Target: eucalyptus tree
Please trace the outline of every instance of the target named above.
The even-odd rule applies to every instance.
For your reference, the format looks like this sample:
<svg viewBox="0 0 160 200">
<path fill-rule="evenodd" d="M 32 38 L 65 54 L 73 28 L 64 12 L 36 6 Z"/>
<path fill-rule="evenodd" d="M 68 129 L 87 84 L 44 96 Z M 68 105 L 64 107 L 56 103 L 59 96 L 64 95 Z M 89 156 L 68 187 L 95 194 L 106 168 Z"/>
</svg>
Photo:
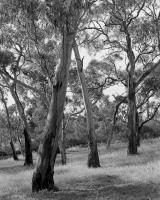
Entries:
<svg viewBox="0 0 160 200">
<path fill-rule="evenodd" d="M 29 7 L 34 5 L 35 1 L 28 5 L 27 2 L 14 1 L 2 1 L 1 10 L 1 19 L 2 24 L 1 31 L 1 48 L 6 49 L 6 51 L 1 51 L 1 70 L 0 68 L 1 80 L 9 89 L 17 106 L 19 114 L 24 124 L 25 130 L 24 128 L 25 146 L 25 164 L 29 165 L 33 164 L 31 148 L 31 139 L 29 133 L 30 129 L 29 128 L 24 110 L 24 107 L 21 102 L 19 96 L 17 92 L 20 88 L 28 94 L 31 93 L 40 97 L 41 100 L 48 110 L 49 100 L 45 94 L 49 94 L 48 93 L 46 85 L 46 78 L 43 74 L 47 71 L 48 63 L 52 63 L 53 59 L 48 60 L 51 56 L 46 59 L 46 55 L 41 55 L 35 46 L 35 37 L 37 38 L 42 32 L 33 34 L 33 30 L 29 32 L 29 27 L 31 23 L 28 18 L 23 14 L 27 14 L 30 10 Z M 28 10 L 27 13 L 24 13 L 24 6 L 28 6 Z M 48 42 L 44 47 L 43 52 L 47 51 Z M 43 69 L 38 71 L 39 64 Z M 42 64 L 42 56 L 43 58 L 44 62 Z M 41 42 L 44 37 L 40 38 Z M 8 63 L 4 63 L 6 59 Z M 41 56 L 38 57 L 37 54 Z M 30 85 L 35 85 L 34 87 Z M 44 67 L 46 70 L 45 72 Z M 26 90 L 23 89 L 26 88 Z"/>
<path fill-rule="evenodd" d="M 83 96 L 85 106 L 87 117 L 88 132 L 89 144 L 89 149 L 90 151 L 88 157 L 88 167 L 100 167 L 99 157 L 98 153 L 97 144 L 95 136 L 95 131 L 93 118 L 92 109 L 88 93 L 87 84 L 86 86 L 85 76 L 83 70 L 83 62 L 81 59 L 77 43 L 75 40 L 74 47 L 74 52 L 77 64 L 77 69 L 79 78 L 81 83 Z"/>
<path fill-rule="evenodd" d="M 77 72 L 75 68 L 70 69 L 70 87 L 71 89 L 74 93 L 73 97 L 78 99 L 79 104 L 79 100 L 83 98 L 84 104 L 85 106 L 88 129 L 88 141 L 89 145 L 88 166 L 91 167 L 98 167 L 100 166 L 98 154 L 97 145 L 95 134 L 94 116 L 93 109 L 92 107 L 102 98 L 104 89 L 108 86 L 112 84 L 111 81 L 115 80 L 111 75 L 111 74 L 107 68 L 101 66 L 105 66 L 108 65 L 104 62 L 99 62 L 95 60 L 92 60 L 89 64 L 85 70 L 83 64 L 83 59 L 81 59 L 78 45 L 76 41 L 75 42 L 73 47 L 77 66 Z M 82 107 L 77 114 L 79 114 L 84 111 L 84 108 Z M 80 81 L 81 87 L 82 88 L 79 87 L 79 83 Z M 81 105 L 83 104 L 82 99 L 81 101 Z M 74 114 L 72 112 L 71 116 Z M 74 79 L 71 78 L 74 77 Z M 79 76 L 79 80 L 78 79 Z"/>
<path fill-rule="evenodd" d="M 7 118 L 8 127 L 8 131 L 10 136 L 10 144 L 12 151 L 13 158 L 14 160 L 18 160 L 18 159 L 15 148 L 13 140 L 13 135 L 12 130 L 13 132 L 12 128 L 10 116 L 9 111 L 7 104 L 7 100 L 4 93 L 6 93 L 3 91 L 5 90 L 0 87 L 1 101 L 3 103 Z"/>
<path fill-rule="evenodd" d="M 153 3 L 150 1 L 145 1 L 147 0 L 139 1 L 140 0 L 134 1 L 129 0 L 127 1 L 114 0 L 112 1 L 102 1 L 101 5 L 101 9 L 91 23 L 86 28 L 90 29 L 97 33 L 97 35 L 100 34 L 100 40 L 97 41 L 100 43 L 95 43 L 97 48 L 107 49 L 107 53 L 109 57 L 114 58 L 114 63 L 117 68 L 126 68 L 127 76 L 127 82 L 126 82 L 128 93 L 127 97 L 128 99 L 128 154 L 137 154 L 137 134 L 138 132 L 136 124 L 136 92 L 142 85 L 145 78 L 154 70 L 160 66 L 159 49 L 159 33 L 155 34 L 157 29 L 153 26 L 157 23 L 155 23 L 150 15 L 146 16 L 146 10 L 148 13 L 148 7 Z M 140 74 L 136 73 L 139 68 L 143 69 Z M 158 7 L 156 13 L 158 12 Z M 99 20 L 96 19 L 97 16 Z"/>
<path fill-rule="evenodd" d="M 17 91 L 17 86 L 16 82 L 17 76 L 17 68 L 14 68 L 14 65 L 15 67 L 17 63 L 17 59 L 14 57 L 12 52 L 6 51 L 2 51 L 0 52 L 1 58 L 2 58 L 0 63 L 1 75 L 1 86 L 7 87 L 9 90 L 14 100 L 17 107 L 17 109 L 22 120 L 24 124 L 24 132 L 23 132 L 25 139 L 25 161 L 24 165 L 32 165 L 33 163 L 31 145 L 31 140 L 29 132 L 29 129 L 26 117 L 24 110 L 24 108 L 19 98 Z M 8 73 L 13 73 L 13 78 L 11 75 Z M 9 66 L 10 70 L 10 72 L 7 71 Z M 12 77 L 12 79 L 10 78 L 11 77 Z"/>
<path fill-rule="evenodd" d="M 71 63 L 71 56 L 72 48 L 76 33 L 80 22 L 82 17 L 84 17 L 89 5 L 89 1 L 79 1 L 75 0 L 65 1 L 54 0 L 56 1 L 45 0 L 47 10 L 46 14 L 51 23 L 54 24 L 55 28 L 61 35 L 61 52 L 60 61 L 56 68 L 55 75 L 52 87 L 52 94 L 50 106 L 45 129 L 44 136 L 41 142 L 38 153 L 38 160 L 35 171 L 33 175 L 32 184 L 32 190 L 36 191 L 44 189 L 53 190 L 51 189 L 56 189 L 54 183 L 53 177 L 54 171 L 54 166 L 56 157 L 56 153 L 58 142 L 58 137 L 60 132 L 62 119 L 63 115 L 64 105 L 66 93 L 68 79 L 70 63 Z"/>
</svg>

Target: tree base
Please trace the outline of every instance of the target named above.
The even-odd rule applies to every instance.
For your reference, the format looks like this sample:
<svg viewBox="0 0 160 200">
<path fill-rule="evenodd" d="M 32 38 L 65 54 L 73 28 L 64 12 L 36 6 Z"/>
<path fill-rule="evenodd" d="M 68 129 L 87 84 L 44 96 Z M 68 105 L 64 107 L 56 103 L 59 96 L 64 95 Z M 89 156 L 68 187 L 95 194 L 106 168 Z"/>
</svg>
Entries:
<svg viewBox="0 0 160 200">
<path fill-rule="evenodd" d="M 32 184 L 32 192 L 37 192 L 41 190 L 47 189 L 48 191 L 52 191 L 56 192 L 60 190 L 59 189 L 58 187 L 54 185 L 53 175 L 54 174 L 50 172 L 42 182 L 42 177 L 41 173 L 37 172 L 35 172 L 33 173 Z"/>
<path fill-rule="evenodd" d="M 88 163 L 87 164 L 89 168 L 95 168 L 102 167 L 100 165 L 98 152 L 97 145 L 96 143 L 96 148 L 95 146 L 94 151 L 89 150 L 91 151 L 90 152 L 88 156 Z"/>
<path fill-rule="evenodd" d="M 135 137 L 135 140 L 131 139 L 133 140 L 129 140 L 128 149 L 127 154 L 130 155 L 134 155 L 138 154 L 137 147 L 137 141 Z"/>
<path fill-rule="evenodd" d="M 33 163 L 26 163 L 25 161 L 24 166 L 33 166 Z"/>
<path fill-rule="evenodd" d="M 17 157 L 13 157 L 13 158 L 15 161 L 19 161 L 19 158 Z"/>
<path fill-rule="evenodd" d="M 33 160 L 31 159 L 27 160 L 25 160 L 24 165 L 25 166 L 33 166 Z"/>
</svg>

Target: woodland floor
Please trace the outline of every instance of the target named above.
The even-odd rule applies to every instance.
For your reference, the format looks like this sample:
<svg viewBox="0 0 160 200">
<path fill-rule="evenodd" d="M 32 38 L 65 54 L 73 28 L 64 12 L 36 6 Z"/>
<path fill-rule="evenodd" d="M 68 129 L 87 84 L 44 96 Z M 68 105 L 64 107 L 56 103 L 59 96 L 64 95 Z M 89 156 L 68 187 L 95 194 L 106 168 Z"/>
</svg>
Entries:
<svg viewBox="0 0 160 200">
<path fill-rule="evenodd" d="M 33 171 L 33 167 L 31 168 L 23 166 L 23 160 L 16 162 L 11 159 L 4 160 L 0 160 L 0 200 L 74 200 L 160 200 L 160 139 L 155 140 L 144 141 L 139 149 L 139 155 L 133 156 L 127 156 L 126 151 L 126 144 L 119 144 L 121 143 L 112 144 L 110 150 L 107 151 L 104 145 L 99 145 L 99 151 L 101 164 L 101 168 L 97 169 L 89 169 L 86 167 L 87 153 L 87 148 L 74 147 L 67 150 L 68 164 L 65 166 L 61 166 L 60 161 L 60 155 L 58 157 L 55 169 L 55 184 L 62 190 L 56 193 L 44 191 L 34 194 L 31 193 L 31 180 Z"/>
</svg>

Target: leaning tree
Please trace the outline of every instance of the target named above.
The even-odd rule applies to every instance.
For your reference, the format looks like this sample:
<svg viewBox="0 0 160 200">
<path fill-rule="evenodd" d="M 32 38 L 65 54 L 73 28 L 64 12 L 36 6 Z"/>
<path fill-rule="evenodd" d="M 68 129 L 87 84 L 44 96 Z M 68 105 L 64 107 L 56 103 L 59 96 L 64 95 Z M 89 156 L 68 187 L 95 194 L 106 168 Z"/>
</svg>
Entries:
<svg viewBox="0 0 160 200">
<path fill-rule="evenodd" d="M 88 8 L 92 2 L 90 1 L 80 1 L 76 0 L 64 1 L 57 0 L 53 1 L 49 0 L 46 0 L 44 5 L 46 8 L 46 15 L 50 22 L 50 23 L 54 24 L 55 30 L 61 34 L 61 50 L 60 61 L 56 68 L 55 75 L 52 86 L 52 95 L 44 133 L 44 136 L 40 144 L 38 154 L 38 159 L 35 171 L 34 172 L 32 182 L 32 191 L 38 191 L 44 189 L 50 190 L 57 189 L 54 184 L 53 176 L 54 172 L 54 166 L 56 157 L 56 153 L 58 142 L 58 137 L 60 132 L 63 115 L 64 105 L 66 93 L 71 56 L 72 48 L 76 33 L 80 22 L 82 17 L 84 17 L 86 12 Z"/>
</svg>

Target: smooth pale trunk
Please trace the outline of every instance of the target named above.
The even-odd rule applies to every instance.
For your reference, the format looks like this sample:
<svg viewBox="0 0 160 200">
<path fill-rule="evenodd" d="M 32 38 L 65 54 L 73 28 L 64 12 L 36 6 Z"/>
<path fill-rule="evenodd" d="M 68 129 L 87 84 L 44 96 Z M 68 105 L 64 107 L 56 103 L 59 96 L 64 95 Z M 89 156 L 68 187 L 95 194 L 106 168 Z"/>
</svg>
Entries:
<svg viewBox="0 0 160 200">
<path fill-rule="evenodd" d="M 146 105 L 147 117 L 148 119 L 150 117 L 150 113 L 149 109 L 150 111 L 149 103 L 149 99 L 146 103 Z"/>
<path fill-rule="evenodd" d="M 80 57 L 79 50 L 77 45 L 75 41 L 74 48 L 74 52 L 77 63 L 77 69 L 79 78 L 81 83 L 83 96 L 85 107 L 87 117 L 88 133 L 89 146 L 88 163 L 88 167 L 100 167 L 99 157 L 98 152 L 97 144 L 95 136 L 95 131 L 93 118 L 92 113 L 91 103 L 89 99 L 89 96 L 85 79 L 85 76 L 83 70 L 83 65 L 82 61 Z"/>
<path fill-rule="evenodd" d="M 136 112 L 136 124 L 137 128 L 136 126 L 137 134 L 137 147 L 140 147 L 140 138 L 141 140 L 140 135 L 139 120 L 139 115 L 137 110 Z"/>
<path fill-rule="evenodd" d="M 61 123 L 63 115 L 64 105 L 66 93 L 68 79 L 70 63 L 71 63 L 71 54 L 74 36 L 75 35 L 64 33 L 63 35 L 62 48 L 62 52 L 61 56 L 60 63 L 57 67 L 55 74 L 55 78 L 53 86 L 51 101 L 45 129 L 43 138 L 40 144 L 38 152 L 38 158 L 36 168 L 33 174 L 32 183 L 32 191 L 35 192 L 43 189 L 52 190 L 57 190 L 57 187 L 55 187 L 54 182 L 53 176 L 54 174 L 54 166 L 57 152 L 58 142 L 59 133 L 61 128 Z"/>
<path fill-rule="evenodd" d="M 62 165 L 66 165 L 67 158 L 66 157 L 66 145 L 65 147 L 66 143 L 66 135 L 64 126 L 64 122 L 62 119 L 62 127 L 60 132 L 59 143 L 59 147 L 61 155 L 61 159 Z"/>
<path fill-rule="evenodd" d="M 20 151 L 22 156 L 24 156 L 23 148 L 22 147 L 22 143 L 18 132 L 17 140 L 18 139 Z"/>
</svg>

